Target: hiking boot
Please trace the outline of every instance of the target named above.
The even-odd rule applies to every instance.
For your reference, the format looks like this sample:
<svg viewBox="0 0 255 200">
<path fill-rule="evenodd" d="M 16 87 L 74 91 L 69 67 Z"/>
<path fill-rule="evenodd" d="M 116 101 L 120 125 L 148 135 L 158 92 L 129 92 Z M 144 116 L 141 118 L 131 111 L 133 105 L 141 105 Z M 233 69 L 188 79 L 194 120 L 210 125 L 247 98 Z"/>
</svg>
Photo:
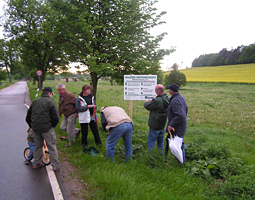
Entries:
<svg viewBox="0 0 255 200">
<path fill-rule="evenodd" d="M 32 168 L 35 169 L 43 167 L 45 165 L 42 163 L 38 163 L 37 165 L 33 165 Z"/>
</svg>

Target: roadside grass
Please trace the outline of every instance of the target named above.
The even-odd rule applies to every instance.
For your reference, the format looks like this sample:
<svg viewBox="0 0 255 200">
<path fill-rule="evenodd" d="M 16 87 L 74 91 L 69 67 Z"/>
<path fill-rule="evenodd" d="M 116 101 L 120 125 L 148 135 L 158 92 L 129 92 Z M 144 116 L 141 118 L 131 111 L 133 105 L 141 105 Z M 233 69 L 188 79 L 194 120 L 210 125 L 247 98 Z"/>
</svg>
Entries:
<svg viewBox="0 0 255 200">
<path fill-rule="evenodd" d="M 206 67 L 195 67 L 187 69 L 181 70 L 180 71 L 184 73 L 186 75 L 187 81 L 198 82 L 220 82 L 241 83 L 255 83 L 255 63 L 251 63 L 253 64 L 248 64 L 228 65 L 224 66 Z"/>
<path fill-rule="evenodd" d="M 239 197 L 247 193 L 243 187 L 243 183 L 236 186 L 240 191 L 240 196 L 224 191 L 231 191 L 235 190 L 228 184 L 217 186 L 219 179 L 226 183 L 237 182 L 234 178 L 238 178 L 237 175 L 244 176 L 244 180 L 250 180 L 253 175 L 248 175 L 238 171 L 235 177 L 229 177 L 231 173 L 225 169 L 219 168 L 220 163 L 222 168 L 228 165 L 239 169 L 236 165 L 236 159 L 241 159 L 242 168 L 252 167 L 255 162 L 255 127 L 254 123 L 255 119 L 255 85 L 216 83 L 188 83 L 180 92 L 186 99 L 189 107 L 188 118 L 188 128 L 185 137 L 185 144 L 187 147 L 187 156 L 192 156 L 201 152 L 214 153 L 216 157 L 228 156 L 232 164 L 226 163 L 222 159 L 218 161 L 213 158 L 198 159 L 188 160 L 186 164 L 182 165 L 178 164 L 174 156 L 169 153 L 166 164 L 163 159 L 156 151 L 151 154 L 147 153 L 148 118 L 149 114 L 143 107 L 143 101 L 133 101 L 133 120 L 134 124 L 133 145 L 134 156 L 130 163 L 123 160 L 124 152 L 123 141 L 121 140 L 117 143 L 115 154 L 115 163 L 105 158 L 106 153 L 105 144 L 107 137 L 107 133 L 102 131 L 100 120 L 100 108 L 104 106 L 111 106 L 115 105 L 124 108 L 129 114 L 129 101 L 123 101 L 123 85 L 117 85 L 111 86 L 109 81 L 99 81 L 97 95 L 97 111 L 99 123 L 99 131 L 103 144 L 103 148 L 97 148 L 101 153 L 96 157 L 90 156 L 82 152 L 82 148 L 80 144 L 80 138 L 76 140 L 73 146 L 69 148 L 64 148 L 65 142 L 58 139 L 62 136 L 66 136 L 66 133 L 59 128 L 60 124 L 56 127 L 57 143 L 60 157 L 67 157 L 68 161 L 77 168 L 77 171 L 81 179 L 84 179 L 88 187 L 83 189 L 88 190 L 89 196 L 85 199 L 220 199 L 240 199 Z M 66 90 L 72 92 L 77 96 L 81 90 L 82 85 L 90 83 L 80 81 L 76 82 L 72 82 L 67 83 L 63 82 L 66 86 Z M 201 163 L 210 163 L 212 160 L 217 168 L 210 169 L 211 175 L 217 169 L 222 174 L 224 174 L 224 178 L 214 178 L 206 173 L 207 166 Z M 56 93 L 56 86 L 60 81 L 45 81 L 43 86 L 51 86 Z M 36 92 L 36 87 L 29 84 L 31 99 L 33 102 Z M 89 128 L 88 141 L 89 145 L 95 146 L 93 135 Z M 58 93 L 52 98 L 58 105 Z M 79 127 L 78 119 L 75 127 Z M 199 155 L 203 157 L 207 157 L 210 155 Z M 255 192 L 250 188 L 248 192 Z M 195 168 L 197 173 L 193 173 Z M 246 172 L 252 172 L 250 169 Z"/>
<path fill-rule="evenodd" d="M 13 80 L 12 83 L 9 83 L 9 80 L 4 80 L 6 81 L 1 80 L 3 81 L 0 81 L 0 90 L 14 84 L 19 81 L 16 80 Z"/>
</svg>

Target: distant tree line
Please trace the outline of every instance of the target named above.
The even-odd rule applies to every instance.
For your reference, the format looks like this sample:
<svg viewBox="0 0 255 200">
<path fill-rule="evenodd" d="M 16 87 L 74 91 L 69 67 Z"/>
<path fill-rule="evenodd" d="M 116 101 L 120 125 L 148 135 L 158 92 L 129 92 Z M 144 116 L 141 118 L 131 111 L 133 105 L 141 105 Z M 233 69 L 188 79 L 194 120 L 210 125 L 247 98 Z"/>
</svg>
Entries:
<svg viewBox="0 0 255 200">
<path fill-rule="evenodd" d="M 201 55 L 197 58 L 193 60 L 192 65 L 192 67 L 214 66 L 228 65 L 243 64 L 251 63 L 255 63 L 255 44 L 251 44 L 247 46 L 245 46 L 241 45 L 236 48 L 229 51 L 225 48 L 224 48 L 218 53 L 213 53 L 209 54 Z"/>
</svg>

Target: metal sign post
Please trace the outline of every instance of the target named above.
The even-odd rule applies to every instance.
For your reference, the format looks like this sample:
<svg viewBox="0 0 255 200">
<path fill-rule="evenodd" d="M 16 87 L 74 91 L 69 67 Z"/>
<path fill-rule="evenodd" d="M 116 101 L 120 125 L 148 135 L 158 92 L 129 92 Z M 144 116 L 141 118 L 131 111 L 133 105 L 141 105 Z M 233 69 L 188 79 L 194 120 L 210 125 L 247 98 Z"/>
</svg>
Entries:
<svg viewBox="0 0 255 200">
<path fill-rule="evenodd" d="M 41 77 L 43 73 L 41 70 L 37 70 L 36 73 L 37 77 L 38 75 L 39 81 L 39 86 L 43 85 L 41 84 L 42 82 Z"/>
</svg>

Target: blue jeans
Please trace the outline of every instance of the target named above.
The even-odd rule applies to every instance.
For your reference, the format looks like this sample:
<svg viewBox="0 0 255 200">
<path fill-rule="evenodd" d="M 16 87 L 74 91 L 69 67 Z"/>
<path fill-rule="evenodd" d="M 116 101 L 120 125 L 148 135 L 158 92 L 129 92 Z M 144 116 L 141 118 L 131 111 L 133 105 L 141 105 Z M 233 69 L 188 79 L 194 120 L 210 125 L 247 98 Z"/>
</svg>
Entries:
<svg viewBox="0 0 255 200">
<path fill-rule="evenodd" d="M 164 131 L 165 131 L 164 129 L 160 130 L 154 130 L 150 128 L 149 131 L 149 133 L 147 143 L 147 148 L 150 149 L 154 149 L 155 142 L 157 141 L 157 145 L 158 149 L 164 151 Z"/>
<path fill-rule="evenodd" d="M 131 123 L 123 123 L 118 126 L 113 128 L 112 127 L 110 133 L 107 138 L 106 145 L 106 157 L 110 158 L 114 160 L 114 158 L 115 146 L 120 137 L 122 137 L 124 142 L 125 152 L 125 157 L 126 159 L 130 159 L 132 155 L 132 141 L 133 127 Z"/>
<path fill-rule="evenodd" d="M 30 149 L 30 151 L 27 157 L 29 161 L 30 160 L 33 158 L 33 153 L 35 149 L 35 143 L 31 142 L 28 142 L 28 145 Z"/>
</svg>

